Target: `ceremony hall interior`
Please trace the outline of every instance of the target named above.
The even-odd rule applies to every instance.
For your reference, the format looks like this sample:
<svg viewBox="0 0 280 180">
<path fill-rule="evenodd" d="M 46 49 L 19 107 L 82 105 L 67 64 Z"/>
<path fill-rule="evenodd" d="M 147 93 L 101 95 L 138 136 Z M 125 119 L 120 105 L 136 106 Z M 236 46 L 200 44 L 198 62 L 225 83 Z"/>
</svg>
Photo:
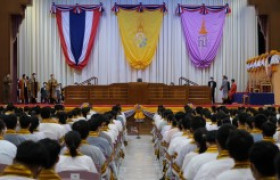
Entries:
<svg viewBox="0 0 280 180">
<path fill-rule="evenodd" d="M 141 180 L 280 180 L 280 10 L 280 0 L 1 0 L 0 16 L 0 180 L 33 179 L 45 180 L 50 179 Z"/>
</svg>

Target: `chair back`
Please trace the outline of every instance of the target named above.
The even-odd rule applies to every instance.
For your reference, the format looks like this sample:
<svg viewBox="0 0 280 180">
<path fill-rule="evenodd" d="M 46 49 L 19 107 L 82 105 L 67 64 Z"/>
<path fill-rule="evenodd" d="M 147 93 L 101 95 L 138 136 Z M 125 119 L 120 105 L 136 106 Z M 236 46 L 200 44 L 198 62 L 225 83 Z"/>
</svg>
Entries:
<svg viewBox="0 0 280 180">
<path fill-rule="evenodd" d="M 0 174 L 1 174 L 7 165 L 5 164 L 0 164 Z"/>
<path fill-rule="evenodd" d="M 100 180 L 100 175 L 98 173 L 94 173 L 85 171 L 62 171 L 64 172 L 59 172 L 58 174 L 61 178 L 63 180 Z"/>
</svg>

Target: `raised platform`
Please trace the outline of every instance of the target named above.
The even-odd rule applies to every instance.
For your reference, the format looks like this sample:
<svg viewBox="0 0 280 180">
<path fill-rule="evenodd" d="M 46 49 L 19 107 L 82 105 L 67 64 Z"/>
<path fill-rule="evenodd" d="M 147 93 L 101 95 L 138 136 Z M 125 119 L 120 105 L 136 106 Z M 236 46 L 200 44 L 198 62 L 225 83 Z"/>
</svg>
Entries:
<svg viewBox="0 0 280 180">
<path fill-rule="evenodd" d="M 129 104 L 133 105 L 136 104 L 144 104 L 148 105 L 155 104 L 164 104 L 171 105 L 192 103 L 193 104 L 211 104 L 210 88 L 206 86 L 171 86 L 160 83 L 140 83 L 119 83 L 108 85 L 101 85 L 79 86 L 67 86 L 65 89 L 65 105 L 74 104 L 80 104 L 84 102 L 88 102 L 95 105 L 105 105 L 122 104 L 120 105 Z"/>
</svg>

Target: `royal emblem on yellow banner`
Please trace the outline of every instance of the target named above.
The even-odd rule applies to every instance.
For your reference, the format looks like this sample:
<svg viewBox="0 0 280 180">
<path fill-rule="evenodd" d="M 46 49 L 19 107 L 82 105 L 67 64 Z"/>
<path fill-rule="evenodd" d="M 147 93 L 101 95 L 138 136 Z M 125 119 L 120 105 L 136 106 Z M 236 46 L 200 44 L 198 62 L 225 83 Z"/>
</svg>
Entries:
<svg viewBox="0 0 280 180">
<path fill-rule="evenodd" d="M 157 46 L 164 13 L 165 9 L 165 5 L 155 6 L 151 7 L 143 5 L 115 5 L 114 9 L 117 15 L 119 26 L 120 33 L 123 45 L 126 58 L 129 63 L 133 68 L 138 69 L 143 69 L 150 65 L 155 53 Z"/>
</svg>

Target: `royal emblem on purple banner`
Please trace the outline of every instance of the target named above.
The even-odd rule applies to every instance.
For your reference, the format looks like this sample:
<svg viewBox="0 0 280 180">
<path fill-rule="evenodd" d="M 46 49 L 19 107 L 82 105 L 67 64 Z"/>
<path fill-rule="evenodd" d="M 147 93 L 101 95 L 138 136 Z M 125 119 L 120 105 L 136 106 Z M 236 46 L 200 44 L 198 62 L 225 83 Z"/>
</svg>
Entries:
<svg viewBox="0 0 280 180">
<path fill-rule="evenodd" d="M 230 9 L 228 5 L 222 6 L 204 6 L 206 5 L 198 6 L 191 6 L 179 5 L 177 10 L 181 17 L 182 25 L 186 41 L 187 49 L 191 60 L 194 65 L 199 68 L 205 68 L 209 67 L 214 60 L 220 46 L 221 41 L 223 34 L 223 28 L 226 14 L 230 13 Z"/>
</svg>

